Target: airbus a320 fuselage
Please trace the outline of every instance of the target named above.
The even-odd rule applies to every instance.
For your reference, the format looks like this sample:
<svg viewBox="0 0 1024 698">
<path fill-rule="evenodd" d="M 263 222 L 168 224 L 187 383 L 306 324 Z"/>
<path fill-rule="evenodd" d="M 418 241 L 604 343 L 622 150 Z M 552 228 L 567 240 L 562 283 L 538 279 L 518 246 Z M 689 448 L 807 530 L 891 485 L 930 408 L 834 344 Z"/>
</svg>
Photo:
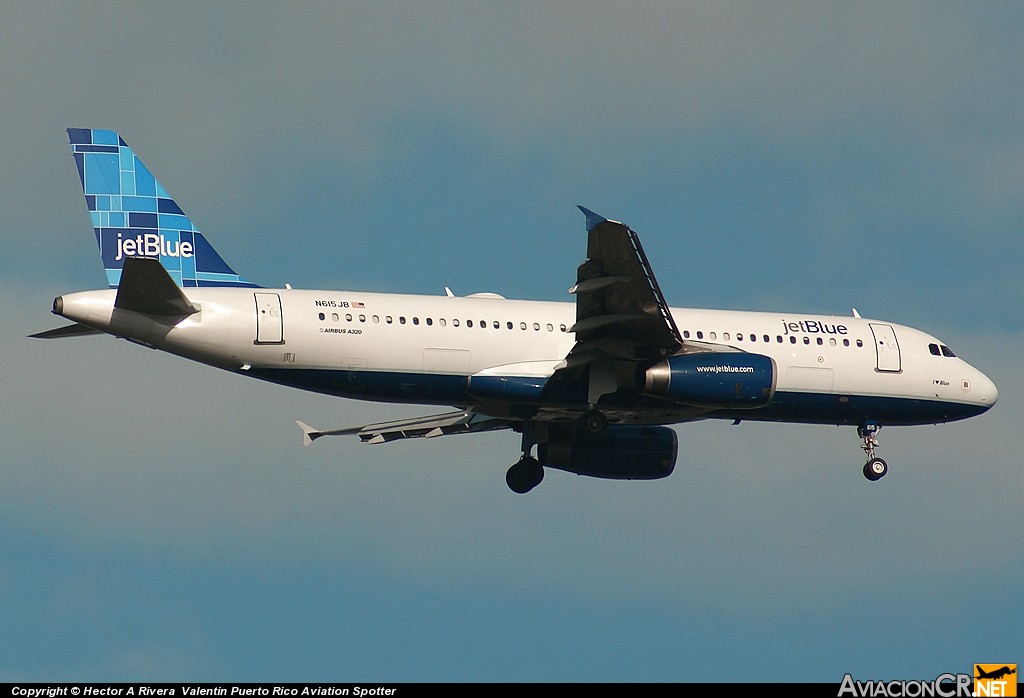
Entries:
<svg viewBox="0 0 1024 698">
<path fill-rule="evenodd" d="M 305 444 L 326 435 L 356 435 L 368 443 L 509 428 L 521 435 L 521 457 L 505 474 L 510 489 L 523 494 L 539 484 L 547 468 L 612 479 L 658 479 L 673 472 L 677 455 L 677 433 L 666 425 L 705 419 L 749 420 L 855 426 L 868 459 L 862 472 L 870 481 L 881 478 L 889 466 L 874 454 L 880 427 L 942 423 L 982 414 L 997 401 L 995 384 L 933 336 L 905 325 L 859 317 L 673 308 L 667 305 L 635 231 L 584 209 L 588 238 L 586 260 L 578 267 L 572 302 L 512 301 L 493 294 L 439 296 L 262 288 L 235 274 L 116 132 L 69 128 L 71 143 L 110 288 L 58 296 L 52 310 L 75 324 L 33 336 L 48 338 L 105 333 L 230 371 L 297 388 L 353 399 L 449 406 L 451 410 L 421 418 L 322 431 L 299 422 Z"/>
</svg>

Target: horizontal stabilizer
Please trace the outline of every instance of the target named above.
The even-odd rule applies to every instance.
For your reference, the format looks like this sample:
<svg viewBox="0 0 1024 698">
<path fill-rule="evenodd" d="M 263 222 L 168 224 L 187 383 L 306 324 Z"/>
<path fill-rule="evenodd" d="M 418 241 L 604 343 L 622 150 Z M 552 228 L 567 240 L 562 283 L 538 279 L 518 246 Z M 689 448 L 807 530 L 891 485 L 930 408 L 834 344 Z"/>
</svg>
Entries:
<svg viewBox="0 0 1024 698">
<path fill-rule="evenodd" d="M 50 339 L 102 334 L 100 331 L 77 323 L 67 326 L 29 335 L 32 338 Z"/>
<path fill-rule="evenodd" d="M 158 259 L 154 258 L 130 257 L 125 259 L 114 305 L 115 308 L 156 316 L 186 316 L 198 312 L 198 308 L 193 305 L 177 285 Z"/>
<path fill-rule="evenodd" d="M 469 410 L 465 410 L 441 414 L 354 427 L 330 430 L 318 430 L 296 419 L 296 423 L 303 432 L 303 446 L 308 446 L 315 440 L 323 436 L 356 435 L 365 443 L 376 444 L 409 438 L 433 438 L 449 434 L 487 431 L 511 427 L 511 421 L 486 417 Z"/>
<path fill-rule="evenodd" d="M 315 440 L 323 436 L 340 435 L 350 435 L 359 433 L 363 427 L 358 427 L 324 431 L 320 431 L 298 420 L 294 420 L 303 433 L 303 446 L 309 446 Z"/>
</svg>

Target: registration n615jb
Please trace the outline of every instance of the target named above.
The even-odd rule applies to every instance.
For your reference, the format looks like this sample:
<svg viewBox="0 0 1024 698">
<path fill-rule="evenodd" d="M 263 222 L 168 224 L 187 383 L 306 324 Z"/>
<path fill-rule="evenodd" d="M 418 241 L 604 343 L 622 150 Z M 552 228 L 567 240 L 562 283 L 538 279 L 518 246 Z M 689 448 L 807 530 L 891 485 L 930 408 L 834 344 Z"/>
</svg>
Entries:
<svg viewBox="0 0 1024 698">
<path fill-rule="evenodd" d="M 600 478 L 657 480 L 672 473 L 677 459 L 677 434 L 668 425 L 710 419 L 849 425 L 855 428 L 868 460 L 862 471 L 869 480 L 881 479 L 889 467 L 875 452 L 880 427 L 940 423 L 972 417 L 990 409 L 998 399 L 995 384 L 934 336 L 886 320 L 802 314 L 673 308 L 666 301 L 635 231 L 583 208 L 587 234 L 586 258 L 578 267 L 570 303 L 510 300 L 494 294 L 428 296 L 261 287 L 241 277 L 227 264 L 119 135 L 104 129 L 67 130 L 107 277 L 108 289 L 66 294 L 54 299 L 53 312 L 75 323 L 32 336 L 48 338 L 104 333 L 244 375 L 303 389 L 352 399 L 448 406 L 448 411 L 415 419 L 321 431 L 298 421 L 306 445 L 325 435 L 354 435 L 368 443 L 505 429 L 519 433 L 521 458 L 507 470 L 506 482 L 513 491 L 524 494 L 540 483 L 547 467 Z"/>
</svg>

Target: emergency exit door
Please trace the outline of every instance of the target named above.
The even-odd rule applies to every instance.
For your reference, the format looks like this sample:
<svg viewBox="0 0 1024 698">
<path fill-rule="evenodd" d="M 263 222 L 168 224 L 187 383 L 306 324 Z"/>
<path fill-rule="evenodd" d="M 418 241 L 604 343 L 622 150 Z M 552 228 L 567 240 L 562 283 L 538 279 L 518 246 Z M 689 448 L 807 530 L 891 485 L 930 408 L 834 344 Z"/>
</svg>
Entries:
<svg viewBox="0 0 1024 698">
<path fill-rule="evenodd" d="M 255 298 L 257 318 L 256 344 L 283 344 L 283 321 L 280 297 L 275 293 L 254 293 Z"/>
<path fill-rule="evenodd" d="M 876 366 L 878 371 L 885 372 L 901 372 L 901 361 L 900 350 L 893 327 L 889 325 L 871 323 L 870 327 L 874 337 L 877 362 Z"/>
</svg>

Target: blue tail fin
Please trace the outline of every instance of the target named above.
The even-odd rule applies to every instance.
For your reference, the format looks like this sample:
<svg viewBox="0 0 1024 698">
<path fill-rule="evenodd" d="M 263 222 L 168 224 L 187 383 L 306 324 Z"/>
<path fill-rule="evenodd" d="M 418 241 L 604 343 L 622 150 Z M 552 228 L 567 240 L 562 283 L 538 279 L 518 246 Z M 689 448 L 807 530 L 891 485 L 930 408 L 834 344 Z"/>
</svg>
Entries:
<svg viewBox="0 0 1024 698">
<path fill-rule="evenodd" d="M 115 289 L 119 285 L 124 258 L 132 256 L 158 258 L 178 287 L 219 286 L 252 287 L 257 286 L 237 275 L 218 254 L 119 135 L 109 130 L 68 128 L 69 138 L 110 287 Z"/>
</svg>

